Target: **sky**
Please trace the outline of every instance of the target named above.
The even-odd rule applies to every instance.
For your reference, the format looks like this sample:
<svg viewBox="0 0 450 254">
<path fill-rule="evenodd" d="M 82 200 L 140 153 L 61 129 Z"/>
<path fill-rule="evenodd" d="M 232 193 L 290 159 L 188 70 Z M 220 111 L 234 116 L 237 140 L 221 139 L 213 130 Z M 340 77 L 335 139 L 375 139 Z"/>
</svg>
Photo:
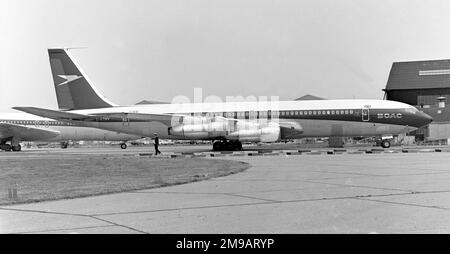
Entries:
<svg viewBox="0 0 450 254">
<path fill-rule="evenodd" d="M 450 59 L 450 0 L 417 1 L 411 0 L 217 0 L 0 0 L 0 112 L 14 112 L 13 106 L 32 106 L 56 109 L 57 105 L 46 48 L 57 47 L 88 47 L 70 51 L 88 77 L 101 93 L 111 101 L 120 105 L 131 105 L 143 100 L 171 101 L 174 97 L 182 95 L 194 99 L 194 88 L 201 88 L 204 97 L 214 95 L 224 99 L 228 96 L 278 96 L 282 100 L 290 100 L 309 94 L 331 99 L 383 99 L 383 93 L 392 63 L 398 61 L 441 59 Z"/>
</svg>

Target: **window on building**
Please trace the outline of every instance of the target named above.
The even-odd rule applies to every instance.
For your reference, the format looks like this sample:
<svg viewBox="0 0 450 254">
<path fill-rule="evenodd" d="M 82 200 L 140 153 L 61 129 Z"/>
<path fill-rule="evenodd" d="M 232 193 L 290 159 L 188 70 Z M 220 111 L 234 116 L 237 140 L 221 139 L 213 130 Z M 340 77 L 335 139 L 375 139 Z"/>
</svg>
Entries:
<svg viewBox="0 0 450 254">
<path fill-rule="evenodd" d="M 424 105 L 437 106 L 439 101 L 438 100 L 437 98 L 441 96 L 433 95 L 420 95 L 417 97 L 417 101 L 418 105 Z M 447 95 L 442 95 L 445 97 L 447 97 Z"/>
</svg>

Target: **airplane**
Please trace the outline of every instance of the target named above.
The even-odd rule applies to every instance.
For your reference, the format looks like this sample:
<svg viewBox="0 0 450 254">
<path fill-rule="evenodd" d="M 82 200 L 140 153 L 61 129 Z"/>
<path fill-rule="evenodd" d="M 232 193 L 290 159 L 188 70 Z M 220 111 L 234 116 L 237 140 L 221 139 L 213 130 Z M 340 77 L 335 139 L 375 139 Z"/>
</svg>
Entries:
<svg viewBox="0 0 450 254">
<path fill-rule="evenodd" d="M 121 148 L 126 149 L 127 145 L 124 141 L 140 139 L 140 136 L 133 135 L 93 128 L 79 126 L 75 123 L 66 122 L 40 117 L 34 115 L 23 113 L 2 113 L 0 116 L 0 150 L 9 151 L 21 151 L 22 149 L 20 142 L 25 141 L 41 141 L 64 142 L 69 140 L 76 141 L 84 140 L 83 141 L 93 140 L 98 141 L 121 141 Z"/>
<path fill-rule="evenodd" d="M 183 103 L 119 106 L 106 99 L 92 84 L 65 47 L 48 49 L 49 57 L 59 109 L 55 110 L 33 107 L 14 107 L 14 109 L 52 119 L 113 131 L 148 137 L 157 134 L 160 138 L 176 140 L 213 140 L 213 150 L 242 150 L 242 142 L 275 142 L 288 139 L 299 139 L 307 137 L 379 137 L 382 141 L 381 145 L 385 148 L 390 147 L 390 140 L 396 135 L 413 131 L 432 122 L 431 117 L 412 106 L 401 102 L 382 100 L 328 100 L 248 102 Z"/>
</svg>

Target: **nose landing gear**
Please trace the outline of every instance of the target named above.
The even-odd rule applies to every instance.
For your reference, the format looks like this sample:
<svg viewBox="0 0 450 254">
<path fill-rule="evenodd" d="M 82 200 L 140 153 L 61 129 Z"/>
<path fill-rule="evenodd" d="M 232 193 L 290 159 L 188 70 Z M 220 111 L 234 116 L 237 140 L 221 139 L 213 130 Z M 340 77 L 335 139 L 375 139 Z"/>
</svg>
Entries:
<svg viewBox="0 0 450 254">
<path fill-rule="evenodd" d="M 381 143 L 381 147 L 385 148 L 389 148 L 391 145 L 389 140 L 382 140 Z"/>
</svg>

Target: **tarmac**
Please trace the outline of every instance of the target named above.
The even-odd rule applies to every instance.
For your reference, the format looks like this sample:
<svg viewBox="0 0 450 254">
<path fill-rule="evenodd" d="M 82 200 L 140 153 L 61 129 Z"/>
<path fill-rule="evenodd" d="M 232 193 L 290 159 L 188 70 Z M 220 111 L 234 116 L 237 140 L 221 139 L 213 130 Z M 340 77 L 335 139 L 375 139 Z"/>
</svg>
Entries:
<svg viewBox="0 0 450 254">
<path fill-rule="evenodd" d="M 294 152 L 294 150 L 256 152 L 250 156 L 251 150 L 240 154 L 226 153 L 219 158 L 248 162 L 253 166 L 245 171 L 234 175 L 176 186 L 83 198 L 44 202 L 0 207 L 0 233 L 226 233 L 431 233 L 450 233 L 450 154 L 444 149 L 431 148 L 427 149 L 349 149 L 332 151 L 328 149 Z M 121 153 L 125 156 L 147 156 L 144 149 L 133 149 L 122 151 L 116 148 L 100 149 L 83 149 L 24 151 L 24 153 L 1 153 L 0 156 L 30 156 L 39 152 L 72 153 Z M 201 155 L 207 159 L 217 159 L 202 147 L 196 148 L 162 148 L 163 153 L 191 156 Z"/>
</svg>

